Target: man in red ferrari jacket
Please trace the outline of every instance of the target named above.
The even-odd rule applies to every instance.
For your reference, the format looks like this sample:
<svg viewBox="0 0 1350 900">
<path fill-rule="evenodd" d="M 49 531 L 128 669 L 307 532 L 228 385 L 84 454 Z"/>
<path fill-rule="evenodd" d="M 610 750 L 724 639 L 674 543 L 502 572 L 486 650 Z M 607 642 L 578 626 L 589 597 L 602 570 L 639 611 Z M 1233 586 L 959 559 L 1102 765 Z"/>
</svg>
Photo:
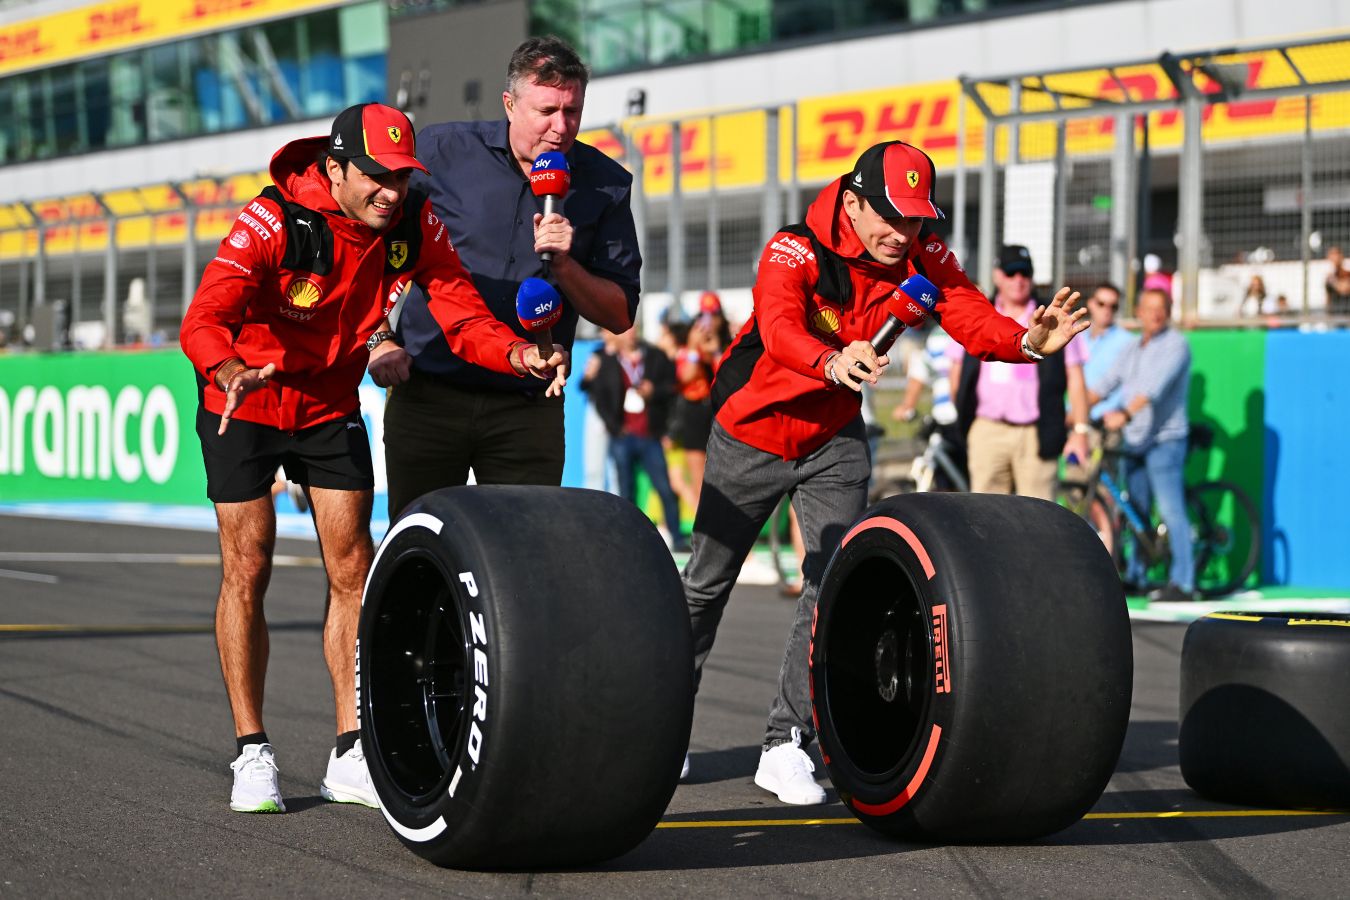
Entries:
<svg viewBox="0 0 1350 900">
<path fill-rule="evenodd" d="M 889 360 L 869 343 L 888 317 L 886 301 L 897 284 L 912 274 L 922 274 L 940 289 L 934 314 L 953 338 L 980 358 L 1027 363 L 1058 351 L 1089 324 L 1074 307 L 1079 295 L 1064 288 L 1023 327 L 996 312 L 968 278 L 949 249 L 925 225 L 944 216 L 934 203 L 934 164 L 921 150 L 897 140 L 868 148 L 850 172 L 823 189 L 808 210 L 805 224 L 782 228 L 763 250 L 753 291 L 754 311 L 724 356 L 713 386 L 715 418 L 708 446 L 704 485 L 693 529 L 691 558 L 683 574 L 693 633 L 697 683 L 741 564 L 781 496 L 790 495 L 805 539 L 804 584 L 769 715 L 755 782 L 789 804 L 818 804 L 826 800 L 805 747 L 815 738 L 808 688 L 807 655 L 819 581 L 832 550 L 865 506 L 871 461 L 859 407 L 862 383 L 875 384 Z"/>
<path fill-rule="evenodd" d="M 304 489 L 311 505 L 329 582 L 323 646 L 334 689 L 338 735 L 320 791 L 326 799 L 379 806 L 363 760 L 356 720 L 354 652 L 362 588 L 373 557 L 370 527 L 373 481 L 372 460 L 357 395 L 366 366 L 380 385 L 405 381 L 410 360 L 389 338 L 386 314 L 410 279 L 425 287 L 433 314 L 456 354 L 495 371 L 552 380 L 550 394 L 562 389 L 565 357 L 557 351 L 547 360 L 492 316 L 469 279 L 429 202 L 408 197 L 409 176 L 422 165 L 415 158 L 414 130 L 403 112 L 375 103 L 348 108 L 334 119 L 331 134 L 289 143 L 273 157 L 270 173 L 276 185 L 245 206 L 207 268 L 181 327 L 181 344 L 199 374 L 200 400 L 197 423 L 207 474 L 207 491 L 218 517 L 223 573 L 216 614 L 217 644 L 237 737 L 231 809 L 248 812 L 284 812 L 273 749 L 263 728 L 262 703 L 269 644 L 262 604 L 270 576 L 276 523 L 270 490 L 278 465 Z"/>
</svg>

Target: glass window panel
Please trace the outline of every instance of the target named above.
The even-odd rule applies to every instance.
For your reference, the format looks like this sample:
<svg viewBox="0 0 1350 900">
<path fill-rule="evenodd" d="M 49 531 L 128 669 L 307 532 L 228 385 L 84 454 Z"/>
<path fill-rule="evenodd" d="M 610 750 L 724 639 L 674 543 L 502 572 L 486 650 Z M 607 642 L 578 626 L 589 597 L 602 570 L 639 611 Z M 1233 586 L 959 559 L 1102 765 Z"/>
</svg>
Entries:
<svg viewBox="0 0 1350 900">
<path fill-rule="evenodd" d="M 82 113 L 86 149 L 101 149 L 108 145 L 112 110 L 110 80 L 110 61 L 106 58 L 84 61 L 79 64 L 79 77 L 83 107 Z"/>
<path fill-rule="evenodd" d="M 51 122 L 54 140 L 54 152 L 59 155 L 83 150 L 81 138 L 76 84 L 75 67 L 67 65 L 51 70 L 48 74 L 51 87 Z"/>
<path fill-rule="evenodd" d="M 302 102 L 308 115 L 317 116 L 326 115 L 344 108 L 345 94 L 338 17 L 336 12 L 328 11 L 304 18 L 305 52 L 301 62 L 301 82 L 304 87 Z"/>
<path fill-rule="evenodd" d="M 338 14 L 341 52 L 344 62 L 345 95 L 341 107 L 362 102 L 384 101 L 387 94 L 386 60 L 389 40 L 385 14 L 379 3 L 367 3 L 339 9 Z"/>
<path fill-rule="evenodd" d="M 111 103 L 109 128 L 107 134 L 107 145 L 111 147 L 136 145 L 145 141 L 145 113 L 144 74 L 139 53 L 128 53 L 113 57 L 110 62 L 109 81 Z"/>
<path fill-rule="evenodd" d="M 176 43 L 143 50 L 147 89 L 145 98 L 146 132 L 150 142 L 186 136 L 191 133 L 189 118 L 190 108 L 187 89 L 183 79 L 182 44 Z"/>
</svg>

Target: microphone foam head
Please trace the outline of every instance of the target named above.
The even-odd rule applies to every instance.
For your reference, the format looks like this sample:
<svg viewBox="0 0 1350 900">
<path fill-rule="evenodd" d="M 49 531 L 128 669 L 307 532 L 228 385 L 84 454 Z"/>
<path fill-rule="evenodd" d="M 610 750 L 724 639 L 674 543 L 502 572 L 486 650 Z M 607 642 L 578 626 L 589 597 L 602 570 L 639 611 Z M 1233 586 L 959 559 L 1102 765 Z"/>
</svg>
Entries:
<svg viewBox="0 0 1350 900">
<path fill-rule="evenodd" d="M 540 278 L 530 277 L 522 282 L 516 297 L 516 306 L 518 318 L 525 329 L 532 332 L 548 328 L 559 320 L 562 310 L 562 303 L 560 295 L 552 285 Z"/>
<path fill-rule="evenodd" d="M 566 194 L 570 185 L 570 170 L 565 156 L 556 150 L 540 154 L 534 161 L 529 177 L 532 192 L 537 196 L 555 196 L 560 197 Z"/>
<path fill-rule="evenodd" d="M 899 289 L 911 298 L 919 302 L 929 311 L 933 309 L 940 293 L 937 287 L 928 279 L 924 276 L 916 273 L 908 277 L 899 285 Z"/>
</svg>

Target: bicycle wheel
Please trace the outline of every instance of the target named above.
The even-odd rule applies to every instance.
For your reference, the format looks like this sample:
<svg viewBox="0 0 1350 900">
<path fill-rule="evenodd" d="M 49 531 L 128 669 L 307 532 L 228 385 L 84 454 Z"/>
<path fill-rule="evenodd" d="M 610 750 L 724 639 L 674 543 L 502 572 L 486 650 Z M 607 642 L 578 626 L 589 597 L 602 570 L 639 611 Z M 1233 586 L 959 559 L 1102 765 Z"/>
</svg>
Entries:
<svg viewBox="0 0 1350 900">
<path fill-rule="evenodd" d="M 1119 572 L 1120 566 L 1120 526 L 1116 519 L 1108 492 L 1099 485 L 1089 496 L 1089 485 L 1084 481 L 1062 480 L 1056 483 L 1055 501 L 1085 519 L 1098 535 Z"/>
<path fill-rule="evenodd" d="M 1255 570 L 1259 558 L 1260 527 L 1254 503 L 1240 487 L 1226 480 L 1201 483 L 1186 491 L 1188 513 L 1191 523 L 1195 562 L 1195 587 L 1203 596 L 1212 597 L 1228 594 L 1244 586 Z"/>
</svg>

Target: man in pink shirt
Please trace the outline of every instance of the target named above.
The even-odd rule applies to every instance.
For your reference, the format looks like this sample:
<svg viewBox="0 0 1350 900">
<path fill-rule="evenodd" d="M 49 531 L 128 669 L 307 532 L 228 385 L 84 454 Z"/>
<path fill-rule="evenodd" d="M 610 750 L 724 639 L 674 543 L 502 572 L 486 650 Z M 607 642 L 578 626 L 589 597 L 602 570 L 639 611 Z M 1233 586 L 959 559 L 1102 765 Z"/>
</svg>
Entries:
<svg viewBox="0 0 1350 900">
<path fill-rule="evenodd" d="M 1031 366 L 1018 366 L 994 361 L 982 363 L 954 343 L 949 351 L 953 361 L 950 381 L 955 384 L 959 426 L 966 435 L 972 492 L 1010 493 L 1052 500 L 1058 459 L 1063 452 L 1087 459 L 1088 405 L 1083 369 L 1085 354 L 1082 342 L 1070 341 L 1063 353 L 1048 357 Z M 1021 245 L 1003 246 L 996 263 L 994 305 L 999 312 L 1027 326 L 1038 304 L 1034 294 L 1033 267 L 1029 251 Z M 1069 412 L 1066 416 L 1065 394 L 1069 397 Z"/>
</svg>

